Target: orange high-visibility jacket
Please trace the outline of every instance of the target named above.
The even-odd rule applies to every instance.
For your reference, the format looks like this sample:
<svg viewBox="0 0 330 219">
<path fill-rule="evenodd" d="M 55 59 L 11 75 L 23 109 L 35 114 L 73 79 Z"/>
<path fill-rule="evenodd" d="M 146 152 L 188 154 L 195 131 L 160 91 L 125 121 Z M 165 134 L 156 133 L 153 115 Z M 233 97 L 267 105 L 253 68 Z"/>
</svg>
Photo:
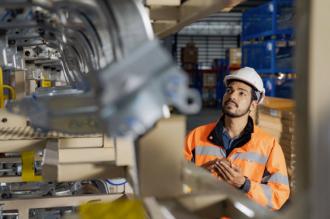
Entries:
<svg viewBox="0 0 330 219">
<path fill-rule="evenodd" d="M 259 128 L 253 125 L 253 120 L 249 118 L 248 123 L 239 139 L 235 142 L 235 146 L 227 155 L 222 143 L 223 119 L 220 119 L 218 123 L 212 123 L 198 127 L 189 133 L 186 139 L 185 152 L 185 158 L 199 166 L 216 158 L 226 158 L 232 163 L 240 167 L 243 174 L 249 180 L 249 185 L 246 191 L 248 197 L 263 206 L 266 206 L 274 210 L 279 210 L 289 197 L 290 191 L 286 165 L 282 149 L 276 141 L 274 137 L 270 136 Z"/>
</svg>

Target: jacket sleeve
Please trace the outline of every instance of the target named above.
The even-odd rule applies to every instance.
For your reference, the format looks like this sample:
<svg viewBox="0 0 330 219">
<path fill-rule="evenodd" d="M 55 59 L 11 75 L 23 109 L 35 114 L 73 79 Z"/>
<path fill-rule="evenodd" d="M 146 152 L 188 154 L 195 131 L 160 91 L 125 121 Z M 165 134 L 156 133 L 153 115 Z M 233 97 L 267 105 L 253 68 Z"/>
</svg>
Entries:
<svg viewBox="0 0 330 219">
<path fill-rule="evenodd" d="M 283 152 L 280 145 L 274 140 L 274 146 L 269 156 L 269 158 L 266 164 L 266 170 L 263 178 L 261 182 L 256 182 L 252 180 L 249 180 L 249 188 L 247 192 L 248 197 L 260 204 L 268 207 L 274 210 L 279 210 L 287 200 L 289 196 L 290 192 L 289 182 L 288 178 L 286 165 Z"/>
<path fill-rule="evenodd" d="M 184 152 L 184 156 L 186 160 L 194 162 L 194 158 L 195 144 L 195 131 L 193 130 L 186 136 L 185 143 Z"/>
</svg>

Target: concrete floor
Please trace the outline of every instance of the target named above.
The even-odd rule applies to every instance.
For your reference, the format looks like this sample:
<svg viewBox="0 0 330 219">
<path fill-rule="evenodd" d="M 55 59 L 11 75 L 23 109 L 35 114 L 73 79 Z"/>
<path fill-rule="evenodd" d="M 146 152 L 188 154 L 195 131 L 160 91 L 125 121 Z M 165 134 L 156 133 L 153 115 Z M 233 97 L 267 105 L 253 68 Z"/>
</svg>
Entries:
<svg viewBox="0 0 330 219">
<path fill-rule="evenodd" d="M 187 116 L 187 123 L 186 127 L 187 133 L 198 126 L 206 124 L 210 122 L 216 121 L 218 118 L 220 113 L 220 109 L 214 108 L 203 108 L 198 114 Z"/>
</svg>

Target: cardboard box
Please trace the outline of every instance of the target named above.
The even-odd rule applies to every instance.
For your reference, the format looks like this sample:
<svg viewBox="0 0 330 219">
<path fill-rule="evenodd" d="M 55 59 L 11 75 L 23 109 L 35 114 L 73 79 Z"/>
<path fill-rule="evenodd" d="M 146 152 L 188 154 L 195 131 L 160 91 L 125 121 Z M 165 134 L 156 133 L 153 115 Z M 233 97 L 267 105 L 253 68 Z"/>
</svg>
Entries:
<svg viewBox="0 0 330 219">
<path fill-rule="evenodd" d="M 295 105 L 294 101 L 287 99 L 277 98 L 273 98 L 267 97 L 262 105 L 258 107 L 258 125 L 265 131 L 269 133 L 275 137 L 278 141 L 281 146 L 285 159 L 288 170 L 288 174 L 290 183 L 290 187 L 293 192 L 295 188 L 295 181 L 294 172 L 296 160 L 295 147 L 294 127 L 295 121 L 294 109 Z"/>
<path fill-rule="evenodd" d="M 229 61 L 229 66 L 234 67 L 240 67 L 241 65 L 241 61 L 242 57 L 241 48 L 231 48 L 227 50 L 227 54 L 226 54 Z"/>
<path fill-rule="evenodd" d="M 138 174 L 140 185 L 140 195 L 143 197 L 149 196 L 162 197 L 172 197 L 183 194 L 182 175 L 183 153 L 183 148 L 186 129 L 185 126 L 185 118 L 182 116 L 171 116 L 171 118 L 161 120 L 156 124 L 154 128 L 141 138 L 137 142 L 138 155 L 137 159 L 138 165 Z"/>
<path fill-rule="evenodd" d="M 186 47 L 181 48 L 181 62 L 184 63 L 198 63 L 198 49 L 195 45 L 194 43 L 188 43 L 186 46 Z"/>
</svg>

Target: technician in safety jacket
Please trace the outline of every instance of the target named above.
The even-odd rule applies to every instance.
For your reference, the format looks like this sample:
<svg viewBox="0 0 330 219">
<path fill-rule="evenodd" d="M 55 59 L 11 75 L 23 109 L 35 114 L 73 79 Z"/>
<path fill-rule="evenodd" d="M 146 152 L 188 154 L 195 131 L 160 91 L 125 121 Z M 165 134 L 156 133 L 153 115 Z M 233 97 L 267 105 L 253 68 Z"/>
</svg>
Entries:
<svg viewBox="0 0 330 219">
<path fill-rule="evenodd" d="M 204 125 L 196 128 L 190 132 L 186 139 L 185 152 L 185 158 L 206 169 L 220 179 L 225 181 L 246 193 L 248 197 L 263 206 L 266 206 L 274 210 L 279 210 L 289 197 L 290 191 L 286 165 L 283 153 L 280 146 L 273 137 L 254 125 L 253 119 L 249 116 L 249 112 L 256 109 L 257 105 L 262 102 L 265 92 L 262 80 L 258 74 L 253 68 L 245 67 L 225 77 L 224 82 L 227 88 L 223 97 L 222 106 L 223 116 L 216 122 Z"/>
</svg>

